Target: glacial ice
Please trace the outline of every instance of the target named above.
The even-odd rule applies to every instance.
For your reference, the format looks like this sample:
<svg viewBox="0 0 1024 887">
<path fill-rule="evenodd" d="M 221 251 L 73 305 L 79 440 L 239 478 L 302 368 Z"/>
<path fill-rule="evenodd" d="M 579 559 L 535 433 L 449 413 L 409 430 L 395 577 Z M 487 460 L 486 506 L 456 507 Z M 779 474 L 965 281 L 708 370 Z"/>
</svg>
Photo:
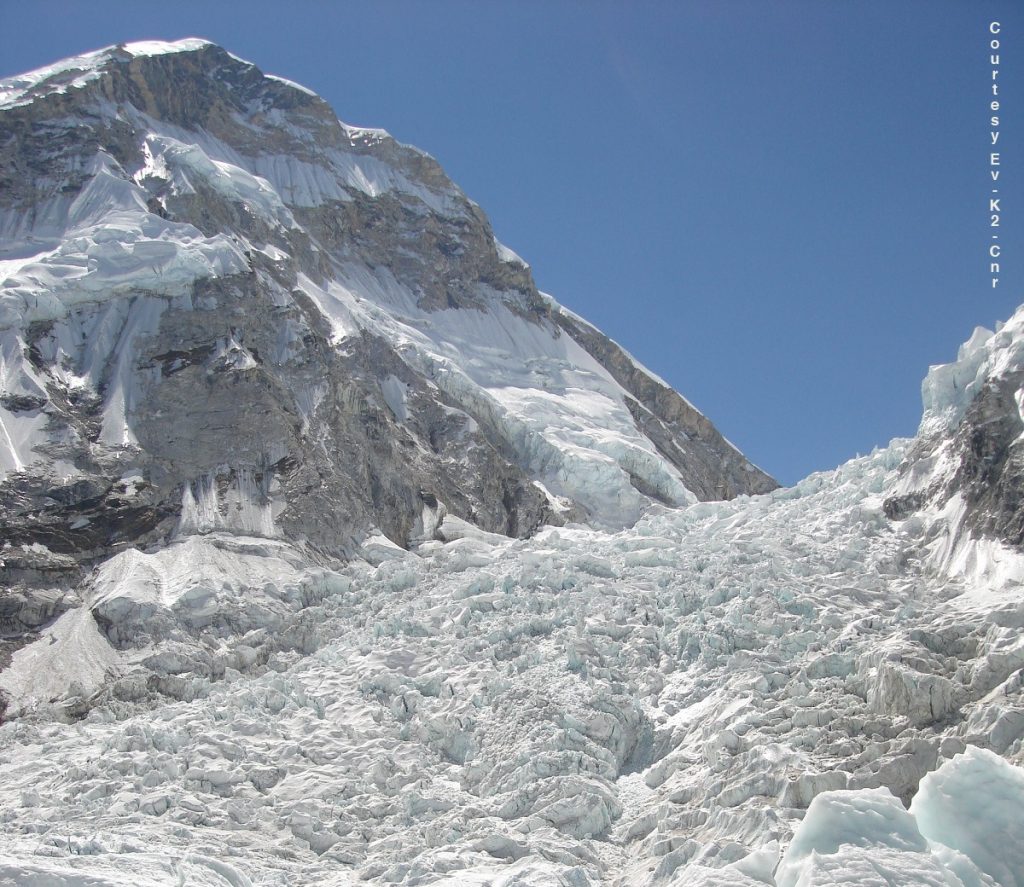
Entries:
<svg viewBox="0 0 1024 887">
<path fill-rule="evenodd" d="M 106 858 L 106 848 L 94 841 L 74 845 L 73 854 L 66 859 L 47 859 L 45 852 L 30 861 L 0 855 L 0 884 L 4 887 L 167 887 L 171 884 L 187 884 L 191 887 L 252 887 L 252 881 L 234 867 L 217 859 L 190 853 L 174 856 L 162 856 L 145 852 L 141 847 L 129 855 L 119 854 L 112 860 Z"/>
<path fill-rule="evenodd" d="M 640 478 L 665 501 L 675 504 L 695 501 L 675 470 L 658 455 L 652 443 L 640 434 L 622 399 L 622 389 L 595 359 L 567 335 L 557 335 L 550 325 L 539 325 L 525 320 L 494 298 L 478 310 L 423 311 L 409 292 L 384 269 L 374 270 L 346 267 L 337 279 L 322 287 L 300 274 L 298 284 L 332 324 L 336 343 L 364 328 L 396 342 L 405 361 L 432 381 L 466 411 L 489 425 L 556 497 L 567 496 L 585 505 L 596 522 L 616 527 L 637 520 L 648 501 L 635 487 L 632 478 Z M 388 404 L 402 413 L 396 390 L 388 389 Z"/>
<path fill-rule="evenodd" d="M 1021 815 L 1024 805 L 1024 772 L 993 753 L 971 746 L 924 777 L 908 811 L 884 788 L 822 793 L 814 799 L 775 873 L 776 887 L 799 887 L 812 884 L 864 884 L 900 886 L 914 884 L 1015 887 L 1024 882 L 1024 840 Z"/>
<path fill-rule="evenodd" d="M 921 436 L 951 430 L 962 417 L 964 412 L 987 378 L 1014 372 L 1024 367 L 1024 313 L 1017 311 L 1010 320 L 998 326 L 995 332 L 980 327 L 976 328 L 970 339 L 961 346 L 956 361 L 931 367 L 922 385 L 924 412 L 919 432 Z"/>
<path fill-rule="evenodd" d="M 14 713 L 59 699 L 67 701 L 92 695 L 120 671 L 120 660 L 100 631 L 88 608 L 78 608 L 67 612 L 43 630 L 40 640 L 17 651 L 10 666 L 0 673 L 0 688 L 14 703 Z"/>
<path fill-rule="evenodd" d="M 775 882 L 780 887 L 816 884 L 900 886 L 910 884 L 948 885 L 952 883 L 948 869 L 931 852 L 927 841 L 921 834 L 913 817 L 886 788 L 879 788 L 848 792 L 825 792 L 815 797 L 775 873 Z"/>
<path fill-rule="evenodd" d="M 181 512 L 177 531 L 179 536 L 208 533 L 215 530 L 230 530 L 246 535 L 273 537 L 277 535 L 274 519 L 274 499 L 279 487 L 271 471 L 265 471 L 258 477 L 254 469 L 242 467 L 233 471 L 225 484 L 213 473 L 200 477 L 185 487 L 182 494 Z"/>
<path fill-rule="evenodd" d="M 0 220 L 0 227 L 7 235 L 5 249 L 12 250 L 40 235 L 61 237 L 61 245 L 13 268 L 0 287 L 0 328 L 63 318 L 76 304 L 100 302 L 145 291 L 166 295 L 181 294 L 195 279 L 239 273 L 248 267 L 244 254 L 230 238 L 221 234 L 208 238 L 192 225 L 168 221 L 147 211 L 146 194 L 110 157 L 100 152 L 89 174 L 88 183 L 73 200 L 62 197 L 52 198 L 39 214 L 44 220 L 54 216 L 64 219 L 62 229 L 40 231 L 37 217 L 28 228 L 28 220 L 8 209 Z"/>
<path fill-rule="evenodd" d="M 905 449 L 899 444 L 773 495 L 652 512 L 630 529 L 609 534 L 581 528 L 548 528 L 526 542 L 488 535 L 444 515 L 441 536 L 409 553 L 382 538 L 368 540 L 365 558 L 337 571 L 310 569 L 302 553 L 281 541 L 217 532 L 190 536 L 152 555 L 126 551 L 102 567 L 88 602 L 65 616 L 108 626 L 89 641 L 107 645 L 108 689 L 26 687 L 15 705 L 30 716 L 0 726 L 0 800 L 9 864 L 110 878 L 129 841 L 171 861 L 198 847 L 256 885 L 311 882 L 573 884 L 914 884 L 1015 885 L 1022 778 L 1020 768 L 977 748 L 997 741 L 1011 762 L 1022 758 L 1020 627 L 1024 613 L 1014 588 L 992 588 L 980 599 L 956 577 L 945 578 L 904 563 L 922 530 L 886 521 L 880 503 Z M 958 718 L 917 714 L 901 687 L 932 678 L 951 682 Z M 78 655 L 69 634 L 40 642 L 57 663 Z M 5 680 L 38 673 L 20 664 L 34 644 L 19 652 Z M 42 835 L 60 835 L 44 861 L 31 854 Z M 70 849 L 90 840 L 104 849 L 86 858 Z M 73 728 L 49 720 L 86 712 Z"/>
<path fill-rule="evenodd" d="M 990 751 L 972 746 L 937 770 L 925 776 L 910 807 L 923 835 L 931 842 L 942 845 L 962 854 L 995 882 L 1006 887 L 1019 887 L 1024 881 L 1024 772 Z"/>
<path fill-rule="evenodd" d="M 146 142 L 147 163 L 133 178 L 138 182 L 143 182 L 148 178 L 161 178 L 172 183 L 177 195 L 194 193 L 194 187 L 190 179 L 196 178 L 231 201 L 245 206 L 249 211 L 258 213 L 267 222 L 287 228 L 297 227 L 295 220 L 272 185 L 267 181 L 231 162 L 211 159 L 199 145 L 183 143 L 171 137 L 154 134 Z"/>
</svg>

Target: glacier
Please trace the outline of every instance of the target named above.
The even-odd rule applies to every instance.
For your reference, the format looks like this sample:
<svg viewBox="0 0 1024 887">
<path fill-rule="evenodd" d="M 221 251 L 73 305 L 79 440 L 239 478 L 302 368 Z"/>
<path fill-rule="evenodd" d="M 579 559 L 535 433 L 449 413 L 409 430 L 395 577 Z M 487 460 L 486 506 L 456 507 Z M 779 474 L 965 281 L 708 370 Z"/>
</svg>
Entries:
<svg viewBox="0 0 1024 887">
<path fill-rule="evenodd" d="M 1024 885 L 1024 616 L 1021 511 L 1024 306 L 996 331 L 977 330 L 953 362 L 928 371 L 918 434 L 780 490 L 685 400 L 594 327 L 534 287 L 526 263 L 495 240 L 486 219 L 427 156 L 379 131 L 344 126 L 317 96 L 201 40 L 116 46 L 0 83 L 0 125 L 19 135 L 0 155 L 0 729 L 0 883 L 81 887 L 124 885 L 603 885 Z M 28 150 L 39 151 L 35 177 L 17 176 Z"/>
<path fill-rule="evenodd" d="M 620 533 L 554 527 L 526 540 L 467 535 L 331 570 L 311 568 L 280 543 L 240 535 L 188 537 L 151 555 L 128 551 L 103 564 L 84 607 L 60 616 L 45 640 L 16 651 L 0 685 L 22 709 L 0 727 L 6 873 L 38 872 L 73 883 L 119 884 L 125 855 L 138 883 L 163 884 L 193 871 L 197 851 L 228 867 L 195 883 L 725 884 L 1017 884 L 1024 779 L 1018 766 L 1024 722 L 1020 707 L 1023 608 L 1016 583 L 979 589 L 929 569 L 919 522 L 888 522 L 881 505 L 908 445 L 902 443 L 768 496 L 660 510 Z"/>
</svg>

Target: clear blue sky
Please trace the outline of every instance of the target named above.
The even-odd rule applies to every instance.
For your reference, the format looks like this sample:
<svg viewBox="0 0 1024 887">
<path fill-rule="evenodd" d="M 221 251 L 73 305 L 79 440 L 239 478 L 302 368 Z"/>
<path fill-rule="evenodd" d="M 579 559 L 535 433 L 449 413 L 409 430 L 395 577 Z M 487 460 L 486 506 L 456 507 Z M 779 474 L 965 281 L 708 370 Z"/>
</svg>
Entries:
<svg viewBox="0 0 1024 887">
<path fill-rule="evenodd" d="M 323 95 L 347 123 L 379 126 L 435 155 L 458 184 L 488 212 L 499 238 L 531 263 L 539 287 L 601 327 L 695 403 L 751 458 L 786 484 L 917 429 L 920 383 L 930 363 L 949 361 L 976 325 L 991 325 L 1024 301 L 1024 3 L 1019 0 L 680 0 L 676 2 L 289 2 L 64 2 L 0 0 L 0 77 L 115 42 L 205 36 L 270 72 L 299 81 Z M 991 291 L 987 263 L 990 70 L 987 27 L 992 18 L 1001 20 L 1003 274 L 998 290 Z"/>
</svg>

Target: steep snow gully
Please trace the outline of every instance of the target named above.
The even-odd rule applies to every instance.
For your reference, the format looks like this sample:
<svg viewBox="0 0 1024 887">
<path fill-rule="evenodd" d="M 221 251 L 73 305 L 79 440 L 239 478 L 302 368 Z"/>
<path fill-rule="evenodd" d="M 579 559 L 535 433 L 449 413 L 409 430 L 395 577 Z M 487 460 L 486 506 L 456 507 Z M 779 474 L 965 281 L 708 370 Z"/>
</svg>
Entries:
<svg viewBox="0 0 1024 887">
<path fill-rule="evenodd" d="M 2 573 L 0 593 L 0 884 L 76 887 L 186 885 L 600 885 L 962 885 L 1024 886 L 1024 614 L 1022 541 L 1024 308 L 995 332 L 978 329 L 953 363 L 929 371 L 919 435 L 779 490 L 685 401 L 587 323 L 536 291 L 523 260 L 494 242 L 485 218 L 427 157 L 378 131 L 345 128 L 318 98 L 201 40 L 111 47 L 0 84 L 0 410 Z"/>
</svg>

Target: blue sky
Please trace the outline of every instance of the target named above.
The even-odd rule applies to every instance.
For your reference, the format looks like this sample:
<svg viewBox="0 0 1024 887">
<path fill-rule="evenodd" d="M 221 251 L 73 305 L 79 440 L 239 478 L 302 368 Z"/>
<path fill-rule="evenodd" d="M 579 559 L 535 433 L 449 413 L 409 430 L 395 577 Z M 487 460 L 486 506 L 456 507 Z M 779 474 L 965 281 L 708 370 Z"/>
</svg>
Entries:
<svg viewBox="0 0 1024 887">
<path fill-rule="evenodd" d="M 143 38 L 207 37 L 259 66 L 314 88 L 349 123 L 381 127 L 436 156 L 454 180 L 488 212 L 498 237 L 531 263 L 538 286 L 601 327 L 703 410 L 743 452 L 786 484 L 915 430 L 920 415 L 920 383 L 929 364 L 948 361 L 977 324 L 990 326 L 1024 302 L 1024 77 L 1024 4 L 1017 0 L 773 0 L 680 0 L 676 2 L 290 2 L 0 2 L 0 77 L 101 46 Z M 989 21 L 1001 20 L 1003 270 L 999 289 L 992 291 L 987 267 L 989 174 Z"/>
</svg>

